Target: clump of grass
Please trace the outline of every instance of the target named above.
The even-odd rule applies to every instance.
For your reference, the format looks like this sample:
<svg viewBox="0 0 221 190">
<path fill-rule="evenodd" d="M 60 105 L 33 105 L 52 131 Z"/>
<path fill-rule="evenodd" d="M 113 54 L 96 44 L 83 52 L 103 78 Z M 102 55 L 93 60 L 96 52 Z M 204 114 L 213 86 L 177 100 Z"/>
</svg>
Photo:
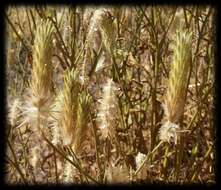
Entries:
<svg viewBox="0 0 221 190">
<path fill-rule="evenodd" d="M 77 120 L 78 100 L 78 94 L 80 89 L 80 85 L 77 81 L 77 72 L 72 69 L 67 69 L 69 70 L 65 71 L 64 78 L 64 86 L 62 90 L 60 92 L 57 99 L 56 105 L 56 109 L 57 113 L 55 115 L 57 116 L 55 116 L 58 122 L 58 127 L 60 128 L 62 139 L 64 145 L 70 145 L 73 143 L 74 137 L 74 132 L 77 124 Z"/>
<path fill-rule="evenodd" d="M 52 133 L 53 131 L 53 143 L 56 145 L 60 144 L 67 145 L 71 145 L 75 153 L 79 153 L 82 147 L 82 143 L 87 135 L 88 130 L 89 112 L 91 101 L 91 96 L 86 92 L 80 92 L 80 84 L 77 80 L 78 72 L 73 70 L 67 70 L 64 77 L 64 88 L 60 92 L 55 103 L 54 114 L 55 122 L 53 122 Z"/>
<path fill-rule="evenodd" d="M 56 145 L 63 143 L 64 146 L 71 146 L 75 154 L 79 156 L 82 151 L 86 137 L 87 137 L 89 117 L 89 112 L 91 101 L 91 96 L 86 92 L 80 92 L 80 85 L 77 81 L 78 72 L 77 72 L 72 69 L 65 72 L 64 79 L 64 87 L 61 92 L 60 91 L 55 107 L 56 105 L 55 112 L 56 110 L 55 116 L 58 122 L 56 126 L 53 126 L 53 143 Z M 73 183 L 74 177 L 76 174 L 76 169 L 70 162 L 66 161 L 64 166 L 63 179 L 64 183 Z M 69 159 L 73 159 L 69 155 Z"/>
<path fill-rule="evenodd" d="M 7 25 L 6 45 L 7 75 L 9 112 L 7 133 L 6 172 L 8 183 L 88 183 L 92 182 L 108 184 L 119 183 L 132 183 L 173 182 L 177 183 L 190 182 L 214 182 L 214 154 L 213 145 L 214 129 L 211 115 L 213 108 L 213 52 L 213 21 L 214 9 L 210 7 L 194 7 L 190 6 L 180 7 L 142 6 L 134 7 L 116 6 L 90 7 L 72 6 L 64 7 L 37 6 L 33 7 L 9 7 L 5 13 Z M 164 119 L 160 105 L 164 92 L 167 87 L 164 102 Z M 170 44 L 173 39 L 174 43 L 171 57 L 171 48 Z M 191 48 L 195 54 L 192 60 L 191 56 Z M 180 132 L 190 131 L 189 136 Z M 161 140 L 156 145 L 157 137 Z M 180 29 L 175 36 L 176 28 Z M 169 78 L 165 87 L 164 81 Z M 121 86 L 116 91 L 116 85 Z M 32 67 L 32 74 L 28 71 Z M 190 39 L 193 33 L 194 40 Z M 25 126 L 22 130 L 19 126 Z M 25 92 L 28 83 L 29 87 Z"/>
<path fill-rule="evenodd" d="M 78 154 L 80 153 L 85 139 L 88 131 L 89 115 L 90 108 L 92 100 L 90 95 L 84 91 L 79 94 L 79 103 L 77 113 L 77 126 L 76 124 L 74 139 L 73 144 L 72 146 L 75 153 Z"/>
<path fill-rule="evenodd" d="M 51 94 L 52 82 L 52 70 L 53 68 L 51 63 L 52 55 L 52 43 L 53 27 L 52 23 L 48 20 L 47 21 L 43 21 L 39 23 L 39 26 L 36 31 L 36 35 L 34 43 L 33 52 L 33 63 L 32 74 L 31 87 L 33 94 L 33 96 L 37 99 L 35 104 L 40 107 L 48 99 Z"/>
<path fill-rule="evenodd" d="M 189 75 L 192 58 L 191 55 L 191 33 L 188 33 L 180 29 L 177 33 L 175 40 L 175 43 L 173 47 L 173 60 L 169 77 L 167 93 L 166 95 L 164 108 L 165 112 L 165 120 L 167 121 L 161 128 L 159 132 L 160 134 L 160 140 L 170 142 L 172 138 L 176 144 L 177 139 L 176 132 L 178 128 L 178 125 L 176 125 L 184 111 L 185 101 L 186 103 L 186 97 L 189 80 Z"/>
<path fill-rule="evenodd" d="M 48 20 L 39 22 L 36 32 L 35 37 L 33 49 L 33 56 L 32 75 L 30 87 L 30 95 L 28 99 L 27 105 L 25 108 L 25 113 L 27 114 L 27 118 L 31 124 L 36 123 L 39 118 L 44 120 L 49 117 L 51 102 L 52 104 L 52 92 L 51 94 L 52 86 L 52 66 L 51 62 L 52 56 L 52 43 L 53 27 L 52 23 Z"/>
<path fill-rule="evenodd" d="M 30 89 L 28 89 L 28 92 L 25 106 L 23 107 L 23 111 L 24 121 L 19 125 L 22 126 L 28 123 L 32 129 L 33 133 L 36 137 L 33 139 L 32 156 L 30 162 L 34 169 L 34 175 L 39 176 L 40 171 L 39 167 L 42 160 L 43 160 L 42 155 L 42 147 L 46 148 L 45 143 L 39 143 L 42 139 L 40 129 L 43 129 L 48 135 L 49 129 L 48 127 L 51 108 L 53 98 L 52 87 L 52 73 L 53 69 L 51 61 L 52 61 L 52 44 L 53 34 L 54 28 L 52 24 L 49 20 L 42 20 L 38 23 L 38 27 L 36 28 L 35 35 L 34 43 L 32 53 L 33 51 L 33 59 L 32 72 L 30 84 Z"/>
<path fill-rule="evenodd" d="M 192 59 L 191 54 L 191 43 L 192 45 L 191 38 L 191 33 L 188 33 L 182 30 L 178 31 L 175 39 L 175 43 L 173 47 L 173 62 L 171 66 L 170 76 L 169 77 L 167 93 L 165 101 L 165 111 L 166 117 L 169 121 L 174 122 L 178 122 L 179 118 L 183 114 L 185 102 L 189 80 L 188 80 L 191 64 Z"/>
</svg>

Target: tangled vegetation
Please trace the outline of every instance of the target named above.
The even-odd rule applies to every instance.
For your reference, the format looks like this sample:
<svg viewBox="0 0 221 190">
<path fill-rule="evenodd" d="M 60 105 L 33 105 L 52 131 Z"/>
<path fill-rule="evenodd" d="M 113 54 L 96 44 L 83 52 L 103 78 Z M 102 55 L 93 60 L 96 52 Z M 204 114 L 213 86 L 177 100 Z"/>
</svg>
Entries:
<svg viewBox="0 0 221 190">
<path fill-rule="evenodd" d="M 5 32 L 6 38 L 5 42 L 7 93 L 7 113 L 5 171 L 5 183 L 10 184 L 123 184 L 168 183 L 184 184 L 195 183 L 215 183 L 215 147 L 216 133 L 213 116 L 214 106 L 214 96 L 215 8 L 207 6 L 73 6 L 10 6 L 6 9 L 5 16 L 6 27 Z"/>
</svg>

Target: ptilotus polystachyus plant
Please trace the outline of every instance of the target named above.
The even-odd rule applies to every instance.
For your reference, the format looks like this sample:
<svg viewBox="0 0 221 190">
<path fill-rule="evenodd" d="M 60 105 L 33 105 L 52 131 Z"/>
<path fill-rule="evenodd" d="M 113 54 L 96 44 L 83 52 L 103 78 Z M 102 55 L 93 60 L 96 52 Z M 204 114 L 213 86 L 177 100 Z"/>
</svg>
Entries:
<svg viewBox="0 0 221 190">
<path fill-rule="evenodd" d="M 40 21 L 35 32 L 35 36 L 33 48 L 33 57 L 32 74 L 31 78 L 29 96 L 23 114 L 27 115 L 26 120 L 28 120 L 30 124 L 36 123 L 39 118 L 42 120 L 46 119 L 49 117 L 52 94 L 51 92 L 52 86 L 52 70 L 53 70 L 51 62 L 52 56 L 52 37 L 54 29 L 52 23 L 48 20 L 45 21 Z"/>
<path fill-rule="evenodd" d="M 88 11 L 91 12 L 91 17 L 88 28 L 87 27 L 86 45 L 83 64 L 82 63 L 81 69 L 82 83 L 86 83 L 85 82 L 87 79 L 88 70 L 90 70 L 91 66 L 91 58 L 93 54 L 93 51 L 98 52 L 101 44 L 100 27 L 100 23 L 103 18 L 105 11 L 104 13 L 105 8 L 101 8 L 99 9 L 91 11 L 93 10 Z M 85 15 L 85 17 L 88 17 L 86 14 Z"/>
<path fill-rule="evenodd" d="M 105 11 L 107 11 L 107 9 L 105 8 L 100 8 L 96 10 L 95 10 L 91 19 L 90 18 L 90 23 L 88 28 L 87 39 L 86 38 L 88 47 L 95 50 L 96 51 L 98 51 L 101 41 L 100 34 L 99 36 L 100 30 L 100 26 L 103 19 L 105 19 Z"/>
<path fill-rule="evenodd" d="M 50 92 L 52 81 L 52 66 L 51 62 L 52 56 L 52 44 L 53 24 L 48 20 L 44 22 L 43 21 L 39 23 L 39 25 L 36 31 L 36 36 L 34 41 L 33 54 L 33 64 L 32 75 L 31 88 L 33 92 L 34 96 L 39 97 L 39 103 L 40 105 L 42 96 L 47 96 Z"/>
<path fill-rule="evenodd" d="M 76 127 L 77 121 L 78 100 L 78 95 L 80 87 L 80 85 L 78 81 L 77 82 L 77 77 L 78 73 L 72 69 L 67 69 L 69 70 L 65 71 L 64 78 L 64 85 L 57 98 L 56 105 L 56 111 L 55 116 L 58 122 L 58 127 L 60 127 L 61 134 L 63 143 L 65 145 L 70 145 L 73 143 L 74 133 Z"/>
<path fill-rule="evenodd" d="M 21 111 L 22 101 L 21 103 L 20 99 L 16 98 L 13 102 L 11 106 L 10 105 L 10 110 L 8 115 L 8 119 L 9 119 L 11 125 L 14 126 L 20 123 L 21 122 L 20 119 L 22 113 Z"/>
<path fill-rule="evenodd" d="M 192 59 L 191 54 L 191 44 L 192 46 L 191 38 L 192 34 L 181 30 L 180 29 L 177 33 L 175 40 L 175 43 L 173 47 L 173 60 L 169 77 L 167 93 L 166 94 L 164 109 L 165 111 L 165 117 L 166 123 L 161 127 L 160 132 L 160 139 L 166 141 L 170 141 L 171 136 L 175 142 L 177 138 L 176 133 L 178 126 L 177 124 L 179 120 L 184 111 L 184 108 L 186 100 L 186 96 L 188 88 L 189 79 L 189 75 L 191 64 Z"/>
<path fill-rule="evenodd" d="M 83 146 L 84 141 L 86 138 L 87 134 L 89 130 L 88 126 L 89 120 L 90 107 L 92 100 L 91 95 L 86 92 L 82 91 L 79 95 L 78 101 L 79 100 L 78 104 L 77 117 L 77 124 L 74 133 L 74 137 L 73 144 L 72 146 L 75 153 L 78 154 L 80 153 Z"/>
<path fill-rule="evenodd" d="M 103 90 L 102 99 L 100 100 L 100 104 L 98 112 L 98 119 L 100 122 L 99 127 L 101 131 L 103 137 L 106 138 L 109 136 L 112 138 L 113 137 L 115 132 L 114 127 L 117 116 L 117 100 L 115 92 L 116 91 L 116 87 L 112 79 L 108 79 L 107 83 L 104 85 Z"/>
<path fill-rule="evenodd" d="M 98 54 L 99 51 L 102 46 L 108 56 L 109 59 L 112 58 L 114 50 L 116 49 L 116 33 L 117 35 L 116 29 L 116 25 L 113 18 L 112 14 L 112 10 L 108 8 L 100 8 L 96 10 L 95 10 L 89 24 L 87 36 L 86 40 L 87 42 L 87 46 L 85 54 L 84 61 L 83 69 L 84 73 L 88 70 L 88 64 L 91 60 L 90 56 L 93 57 L 93 51 L 94 51 Z M 105 66 L 103 65 L 104 66 L 99 66 L 100 68 Z M 106 60 L 106 56 L 105 54 L 105 58 Z M 108 62 L 107 60 L 106 63 Z"/>
</svg>

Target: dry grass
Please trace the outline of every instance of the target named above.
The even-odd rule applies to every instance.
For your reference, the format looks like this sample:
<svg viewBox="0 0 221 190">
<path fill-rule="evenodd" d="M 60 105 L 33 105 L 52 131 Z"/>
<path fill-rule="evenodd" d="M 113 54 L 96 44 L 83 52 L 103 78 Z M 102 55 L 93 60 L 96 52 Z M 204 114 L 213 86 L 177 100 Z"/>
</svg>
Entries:
<svg viewBox="0 0 221 190">
<path fill-rule="evenodd" d="M 215 28 L 214 23 L 215 11 L 214 7 L 192 6 L 179 7 L 159 6 L 118 6 L 93 7 L 81 6 L 46 6 L 26 7 L 10 6 L 6 11 L 6 66 L 8 114 L 6 131 L 7 139 L 5 159 L 5 183 L 10 184 L 63 184 L 67 183 L 82 184 L 95 184 L 176 183 L 181 184 L 204 183 L 215 183 L 215 145 L 216 135 L 213 122 L 214 76 L 214 53 L 215 49 L 214 34 Z"/>
</svg>

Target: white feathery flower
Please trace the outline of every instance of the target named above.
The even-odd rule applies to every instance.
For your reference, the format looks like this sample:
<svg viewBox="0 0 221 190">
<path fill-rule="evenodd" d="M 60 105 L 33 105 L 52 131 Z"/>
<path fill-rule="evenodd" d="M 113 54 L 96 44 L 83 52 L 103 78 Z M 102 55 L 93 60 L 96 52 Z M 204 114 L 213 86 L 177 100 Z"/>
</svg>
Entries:
<svg viewBox="0 0 221 190">
<path fill-rule="evenodd" d="M 90 24 L 88 30 L 87 41 L 90 47 L 96 50 L 98 50 L 100 42 L 100 36 L 101 24 L 104 19 L 106 19 L 106 13 L 108 10 L 108 9 L 103 7 L 95 10 L 92 17 L 90 21 Z"/>
<path fill-rule="evenodd" d="M 25 106 L 23 108 L 22 114 L 25 118 L 24 122 L 22 123 L 28 123 L 32 125 L 35 124 L 33 125 L 37 124 L 38 120 L 38 116 L 39 117 L 41 121 L 48 121 L 48 119 L 50 116 L 50 112 L 52 97 L 48 95 L 49 96 L 36 97 L 32 94 L 31 96 L 27 97 L 27 101 Z M 39 107 L 38 104 L 41 104 Z"/>
<path fill-rule="evenodd" d="M 171 141 L 175 143 L 176 145 L 177 143 L 177 134 L 179 127 L 178 125 L 169 121 L 168 121 L 163 125 L 162 125 L 159 131 L 159 139 L 164 142 L 171 142 Z"/>
<path fill-rule="evenodd" d="M 90 24 L 89 30 L 88 34 L 90 38 L 91 37 L 94 35 L 94 32 L 97 32 L 99 28 L 100 23 L 103 18 L 104 13 L 105 15 L 105 10 L 107 9 L 103 8 L 100 8 L 96 10 L 95 10 L 91 19 Z"/>
<path fill-rule="evenodd" d="M 21 101 L 17 98 L 16 98 L 10 108 L 9 116 L 9 120 L 11 125 L 14 126 L 18 123 L 18 120 L 21 115 Z"/>
<path fill-rule="evenodd" d="M 61 112 L 63 104 L 60 103 L 64 101 L 64 96 L 62 92 L 63 91 L 60 91 L 57 96 L 53 105 L 52 114 L 52 140 L 53 144 L 58 145 L 60 144 L 67 145 L 71 143 L 71 140 L 69 136 L 67 136 L 67 132 L 65 130 L 61 130 L 61 125 L 60 121 L 61 121 L 63 116 Z"/>
<path fill-rule="evenodd" d="M 136 167 L 139 168 L 139 167 L 142 163 L 144 160 L 146 156 L 145 154 L 138 152 L 137 156 L 135 157 Z"/>
<path fill-rule="evenodd" d="M 115 92 L 116 88 L 112 79 L 108 79 L 107 83 L 104 85 L 103 89 L 103 93 L 102 98 L 100 101 L 100 103 L 98 115 L 97 115 L 100 122 L 100 123 L 99 127 L 102 132 L 103 137 L 107 137 L 108 133 L 108 131 L 110 131 L 114 120 L 116 115 L 116 99 Z"/>
<path fill-rule="evenodd" d="M 138 152 L 137 156 L 135 157 L 136 169 L 138 169 L 142 164 L 146 157 L 146 155 L 142 153 Z M 147 170 L 148 164 L 149 163 L 145 162 L 144 166 L 138 174 L 137 173 L 137 178 L 140 179 L 146 179 L 147 175 L 146 168 Z"/>
<path fill-rule="evenodd" d="M 87 31 L 86 46 L 86 51 L 84 57 L 84 61 L 83 66 L 82 73 L 88 73 L 88 70 L 90 70 L 91 64 L 87 64 L 91 62 L 91 50 L 95 51 L 97 54 L 99 50 L 103 42 L 103 45 L 105 41 L 103 36 L 102 27 L 108 18 L 107 16 L 107 14 L 111 10 L 105 7 L 99 7 L 101 8 L 93 9 L 90 14 L 93 12 L 91 19 L 87 19 L 89 20 L 89 25 Z M 96 68 L 95 72 L 96 72 L 103 69 L 103 68 L 107 66 L 107 63 L 105 66 L 104 62 L 108 63 L 110 62 L 106 60 L 106 57 L 104 53 L 103 53 L 99 59 Z M 114 34 L 113 32 L 113 34 L 110 32 L 113 36 Z M 85 74 L 82 76 L 86 76 Z M 83 79 L 86 80 L 88 79 Z"/>
</svg>

